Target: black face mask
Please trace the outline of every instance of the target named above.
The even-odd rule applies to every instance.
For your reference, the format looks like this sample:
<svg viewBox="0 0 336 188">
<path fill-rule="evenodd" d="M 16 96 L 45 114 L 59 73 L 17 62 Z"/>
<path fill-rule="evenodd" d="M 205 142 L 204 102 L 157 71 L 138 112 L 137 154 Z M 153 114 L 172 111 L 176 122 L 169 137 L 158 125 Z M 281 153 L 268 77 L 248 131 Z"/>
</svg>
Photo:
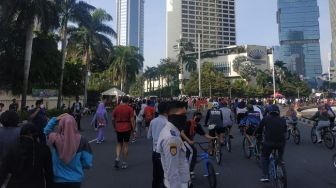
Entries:
<svg viewBox="0 0 336 188">
<path fill-rule="evenodd" d="M 182 130 L 186 123 L 186 119 L 187 119 L 186 115 L 180 115 L 172 114 L 174 115 L 169 115 L 168 117 L 168 121 L 170 122 L 177 128 L 181 131 Z"/>
</svg>

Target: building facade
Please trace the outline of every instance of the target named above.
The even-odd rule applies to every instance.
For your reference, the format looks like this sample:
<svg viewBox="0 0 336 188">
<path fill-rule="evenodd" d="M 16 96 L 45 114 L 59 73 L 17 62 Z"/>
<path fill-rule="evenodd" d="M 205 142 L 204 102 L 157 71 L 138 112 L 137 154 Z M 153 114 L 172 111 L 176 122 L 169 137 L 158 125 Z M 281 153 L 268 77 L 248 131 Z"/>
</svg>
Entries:
<svg viewBox="0 0 336 188">
<path fill-rule="evenodd" d="M 331 67 L 336 67 L 336 1 L 334 0 L 329 0 L 329 8 L 330 12 L 331 26 L 332 39 L 331 50 Z"/>
<path fill-rule="evenodd" d="M 316 77 L 321 75 L 322 71 L 320 48 L 319 39 L 320 41 L 319 20 L 319 8 L 316 0 L 278 0 L 277 20 L 279 32 L 280 48 L 283 62 L 287 64 L 289 70 L 303 76 L 306 80 L 316 80 Z"/>
<path fill-rule="evenodd" d="M 118 33 L 117 43 L 118 45 L 129 46 L 134 46 L 139 48 L 139 53 L 143 55 L 144 45 L 144 0 L 117 0 L 117 35 Z"/>
<path fill-rule="evenodd" d="M 198 49 L 197 45 L 198 41 L 198 33 L 201 34 L 201 51 L 221 48 L 236 44 L 236 27 L 235 4 L 235 0 L 166 0 L 167 3 L 166 8 L 166 58 L 176 59 L 178 51 L 173 47 L 177 45 L 178 41 L 182 38 L 193 43 L 196 51 Z"/>
</svg>

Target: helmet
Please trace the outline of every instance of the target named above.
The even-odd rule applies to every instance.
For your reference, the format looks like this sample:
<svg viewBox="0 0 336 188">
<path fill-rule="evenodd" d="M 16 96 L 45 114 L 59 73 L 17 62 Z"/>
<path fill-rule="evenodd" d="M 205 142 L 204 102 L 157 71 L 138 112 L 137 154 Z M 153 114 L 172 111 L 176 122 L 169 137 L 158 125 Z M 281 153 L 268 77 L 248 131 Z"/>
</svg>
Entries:
<svg viewBox="0 0 336 188">
<path fill-rule="evenodd" d="M 269 108 L 269 112 L 270 114 L 274 114 L 279 115 L 280 114 L 280 110 L 278 106 L 276 105 L 271 105 Z"/>
<path fill-rule="evenodd" d="M 219 103 L 217 102 L 213 102 L 213 108 L 219 108 Z"/>
</svg>

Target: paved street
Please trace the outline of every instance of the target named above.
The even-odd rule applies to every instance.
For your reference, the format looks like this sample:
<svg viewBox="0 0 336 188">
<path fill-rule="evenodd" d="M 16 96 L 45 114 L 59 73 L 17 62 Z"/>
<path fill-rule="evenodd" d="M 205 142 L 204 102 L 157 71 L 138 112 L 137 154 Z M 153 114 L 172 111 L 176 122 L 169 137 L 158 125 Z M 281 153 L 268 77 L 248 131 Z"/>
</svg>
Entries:
<svg viewBox="0 0 336 188">
<path fill-rule="evenodd" d="M 151 188 L 152 169 L 151 160 L 151 141 L 146 140 L 144 137 L 140 139 L 135 143 L 130 145 L 129 168 L 124 170 L 117 170 L 113 168 L 115 156 L 114 157 L 116 136 L 111 127 L 108 127 L 106 131 L 106 143 L 97 146 L 94 141 L 91 145 L 94 153 L 94 167 L 90 170 L 86 172 L 86 178 L 83 184 L 83 188 Z M 325 188 L 336 188 L 336 170 L 332 168 L 331 157 L 336 151 L 336 150 L 329 150 L 323 145 L 312 144 L 310 140 L 310 126 L 301 122 L 299 125 L 302 137 L 302 143 L 296 146 L 291 139 L 287 144 L 284 157 L 288 174 L 288 188 L 314 188 L 318 187 Z M 213 161 L 216 171 L 220 173 L 217 177 L 219 188 L 244 188 L 248 187 L 265 188 L 272 187 L 271 184 L 263 184 L 258 181 L 261 175 L 261 171 L 254 160 L 248 160 L 243 157 L 242 148 L 242 136 L 238 135 L 238 130 L 235 126 L 233 130 L 235 138 L 232 143 L 233 150 L 232 153 L 224 152 L 223 160 L 220 167 Z M 202 164 L 195 169 L 197 176 L 194 184 L 196 188 L 203 188 L 207 187 L 207 180 L 202 173 Z M 85 137 L 90 140 L 94 139 L 96 133 L 89 124 L 90 117 L 84 117 L 83 120 L 84 131 L 82 132 Z"/>
</svg>

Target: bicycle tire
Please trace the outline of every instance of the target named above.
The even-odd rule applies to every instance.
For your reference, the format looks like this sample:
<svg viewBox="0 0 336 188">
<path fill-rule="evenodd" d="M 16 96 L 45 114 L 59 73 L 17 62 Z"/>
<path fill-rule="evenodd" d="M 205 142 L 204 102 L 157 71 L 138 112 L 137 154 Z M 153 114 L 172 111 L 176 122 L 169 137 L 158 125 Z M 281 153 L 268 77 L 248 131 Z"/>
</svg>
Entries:
<svg viewBox="0 0 336 188">
<path fill-rule="evenodd" d="M 332 157 L 332 160 L 333 166 L 336 170 L 336 155 L 335 153 Z"/>
<path fill-rule="evenodd" d="M 317 127 L 313 127 L 311 130 L 311 140 L 313 144 L 316 144 L 317 142 L 316 128 Z"/>
<path fill-rule="evenodd" d="M 245 137 L 244 136 L 243 143 L 243 150 L 245 158 L 250 159 L 252 155 L 252 151 L 249 147 L 249 142 L 247 138 Z"/>
<path fill-rule="evenodd" d="M 229 134 L 227 138 L 226 139 L 226 143 L 225 141 L 226 148 L 228 152 L 231 152 L 232 147 L 231 142 L 231 138 L 230 140 Z"/>
<path fill-rule="evenodd" d="M 217 186 L 217 182 L 216 175 L 213 165 L 209 162 L 208 161 L 206 165 L 207 167 L 208 179 L 209 187 L 212 188 L 216 188 Z"/>
<path fill-rule="evenodd" d="M 335 144 L 335 140 L 334 136 L 331 131 L 328 130 L 324 132 L 323 140 L 326 147 L 331 150 L 332 149 L 334 148 Z"/>
<path fill-rule="evenodd" d="M 291 129 L 288 129 L 286 135 L 286 139 L 289 140 L 291 135 Z"/>
<path fill-rule="evenodd" d="M 276 187 L 279 188 L 287 188 L 287 174 L 286 170 L 285 165 L 281 163 L 282 164 L 276 164 Z"/>
<path fill-rule="evenodd" d="M 221 149 L 221 143 L 217 140 L 215 140 L 214 143 L 214 153 L 217 164 L 220 165 L 222 156 Z"/>
<path fill-rule="evenodd" d="M 294 139 L 294 143 L 298 145 L 300 144 L 301 139 L 300 132 L 298 128 L 295 128 L 293 133 Z"/>
</svg>

